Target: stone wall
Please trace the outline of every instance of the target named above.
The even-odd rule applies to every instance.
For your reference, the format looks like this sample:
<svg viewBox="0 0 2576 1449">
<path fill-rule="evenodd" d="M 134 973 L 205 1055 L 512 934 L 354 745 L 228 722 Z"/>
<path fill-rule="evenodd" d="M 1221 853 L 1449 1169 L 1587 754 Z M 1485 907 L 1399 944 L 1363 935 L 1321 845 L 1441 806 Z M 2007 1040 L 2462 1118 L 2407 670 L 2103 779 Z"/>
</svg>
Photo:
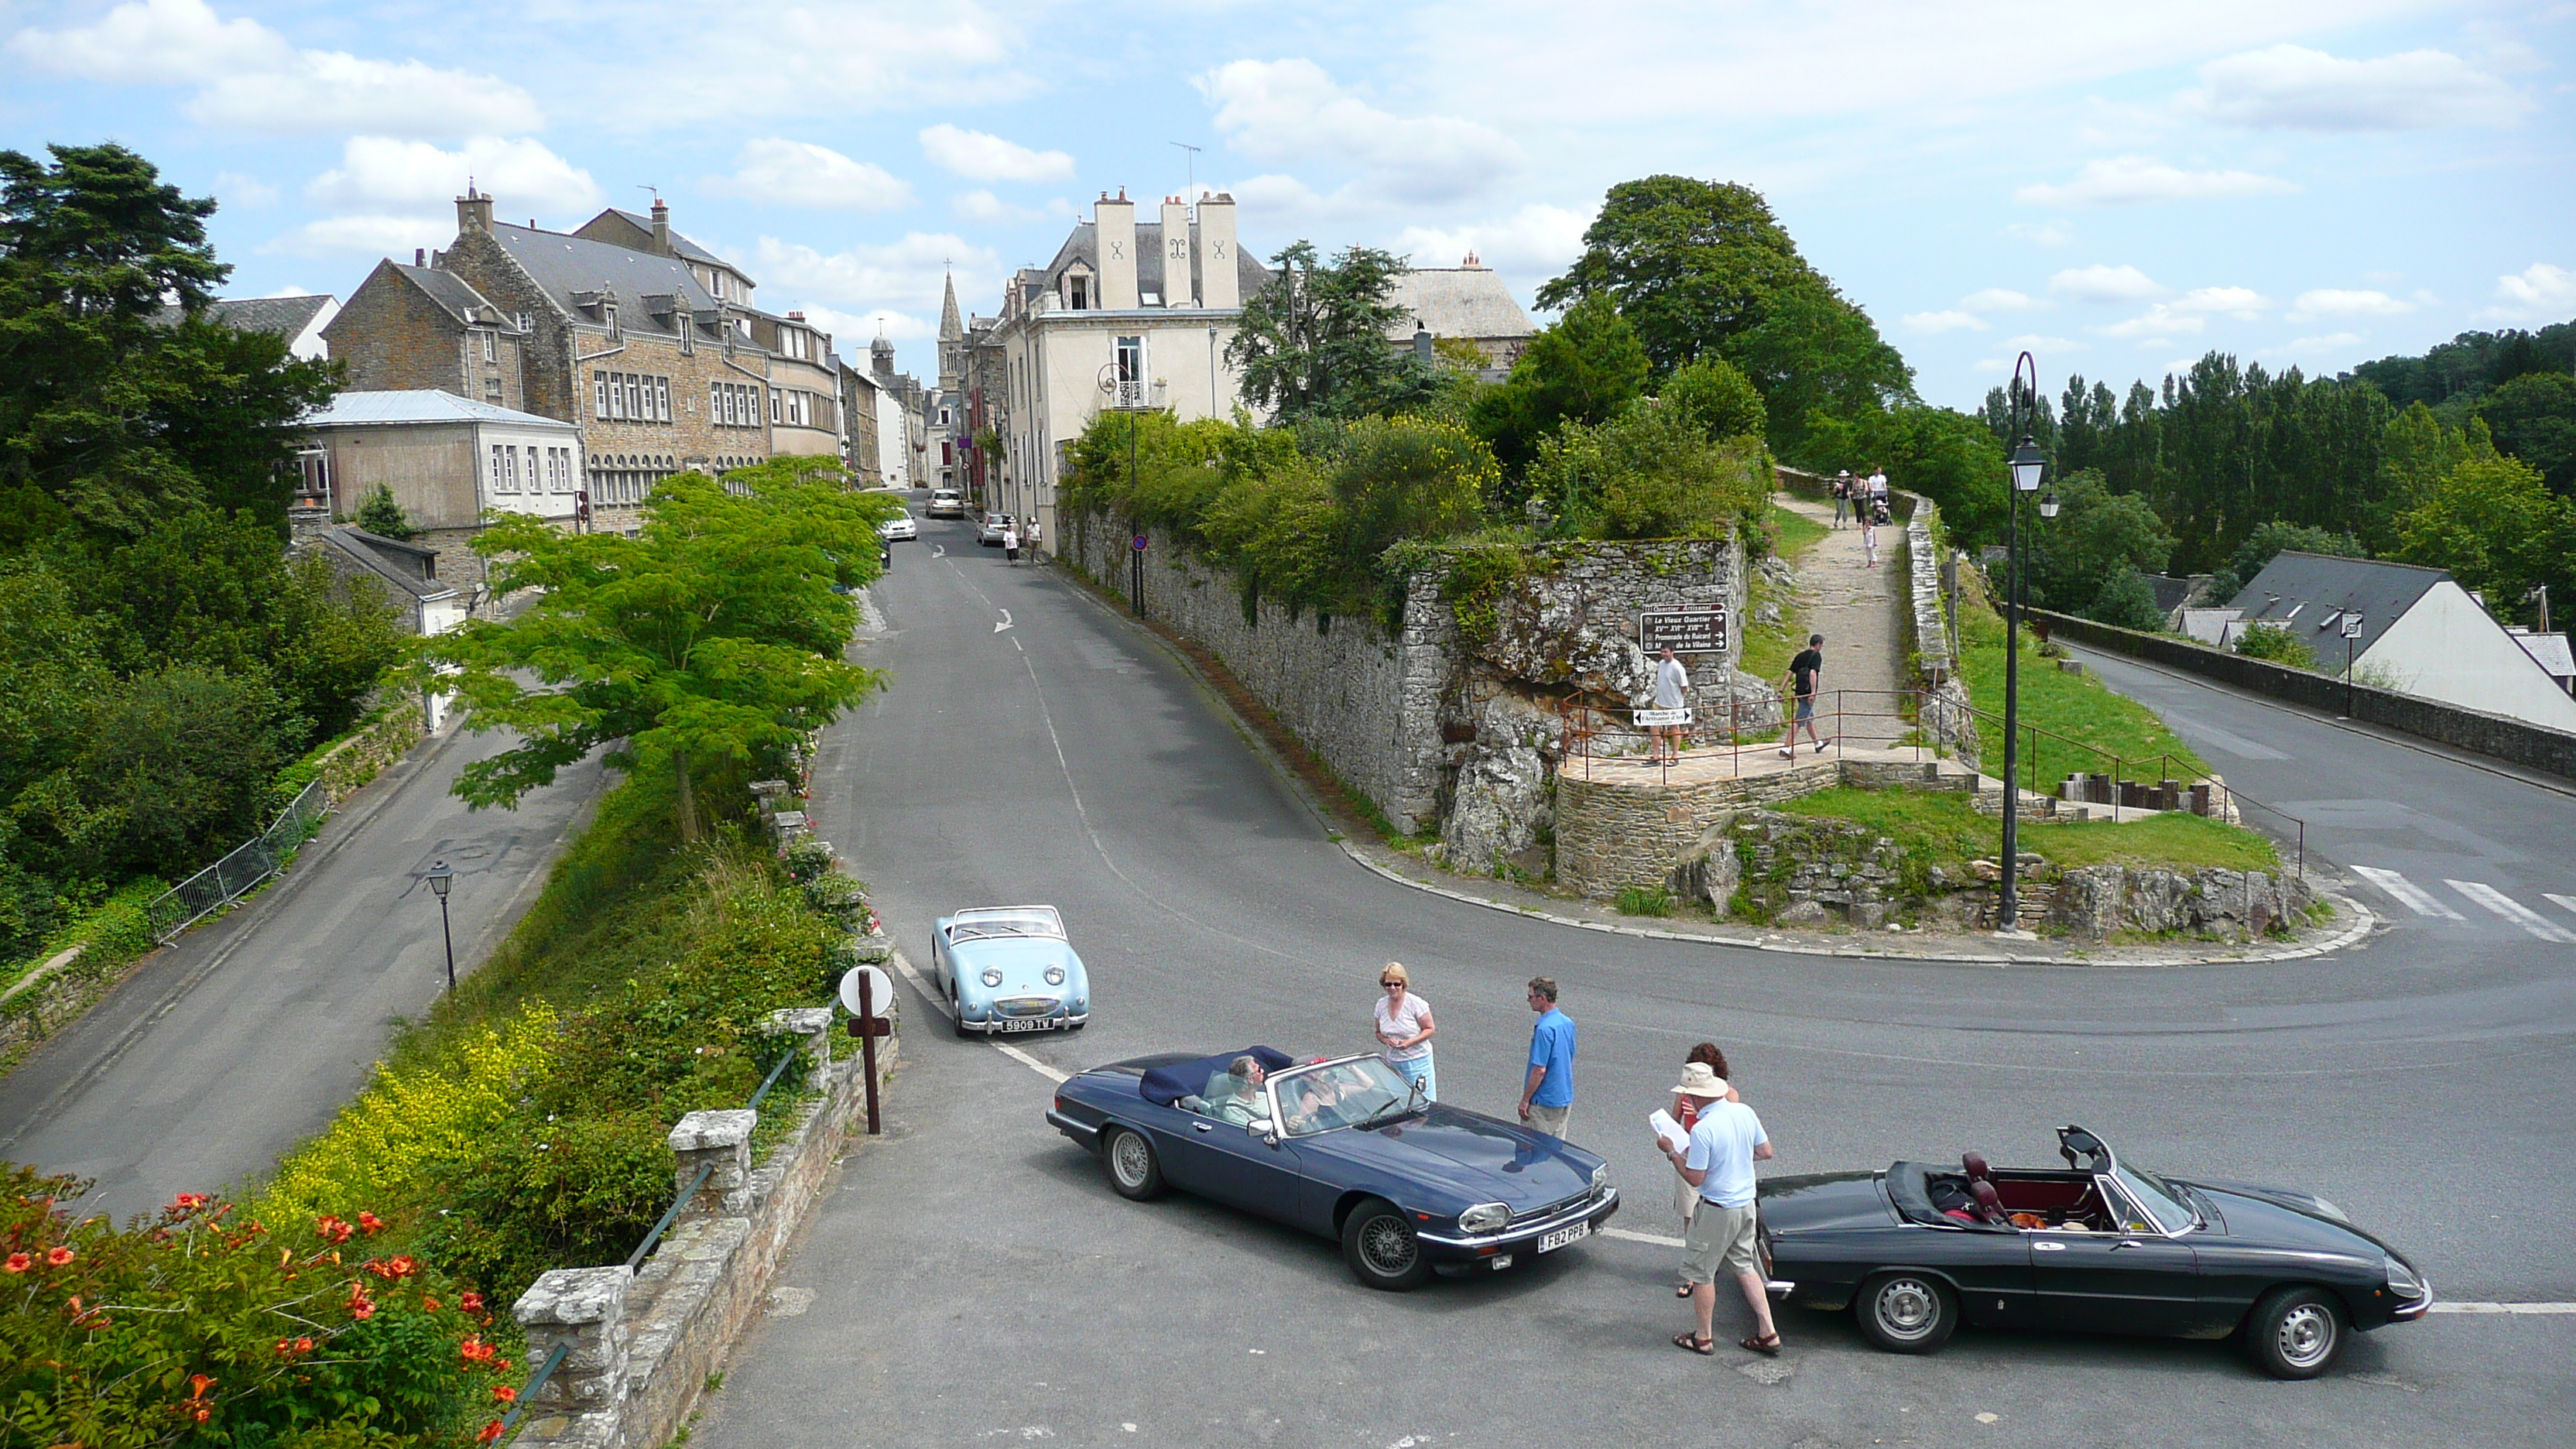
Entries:
<svg viewBox="0 0 2576 1449">
<path fill-rule="evenodd" d="M 1147 617 L 1213 653 L 1256 698 L 1349 786 L 1372 800 L 1399 832 L 1412 833 L 1438 821 L 1442 782 L 1441 704 L 1452 667 L 1454 628 L 1430 578 L 1415 580 L 1400 636 L 1389 638 L 1373 620 L 1305 614 L 1293 621 L 1284 607 L 1264 600 L 1248 621 L 1240 587 L 1231 575 L 1185 555 L 1168 536 L 1156 532 L 1145 555 L 1143 596 Z M 1131 536 L 1114 520 L 1067 512 L 1054 546 L 1101 586 L 1122 598 L 1129 597 Z"/>
<path fill-rule="evenodd" d="M 2576 734 L 2407 694 L 2358 684 L 2207 646 L 2180 637 L 2122 629 L 2047 610 L 2030 611 L 2047 622 L 2052 635 L 2211 678 L 2254 693 L 2387 728 L 2562 777 L 2576 778 Z"/>
<path fill-rule="evenodd" d="M 1672 873 L 1711 828 L 1741 811 L 1775 805 L 1839 785 L 1861 788 L 1969 789 L 1970 778 L 1930 760 L 1917 764 L 1826 759 L 1773 773 L 1672 786 L 1586 778 L 1579 768 L 1559 774 L 1555 802 L 1556 867 L 1558 882 L 1589 898 L 1612 899 L 1625 887 L 1673 887 Z"/>
</svg>

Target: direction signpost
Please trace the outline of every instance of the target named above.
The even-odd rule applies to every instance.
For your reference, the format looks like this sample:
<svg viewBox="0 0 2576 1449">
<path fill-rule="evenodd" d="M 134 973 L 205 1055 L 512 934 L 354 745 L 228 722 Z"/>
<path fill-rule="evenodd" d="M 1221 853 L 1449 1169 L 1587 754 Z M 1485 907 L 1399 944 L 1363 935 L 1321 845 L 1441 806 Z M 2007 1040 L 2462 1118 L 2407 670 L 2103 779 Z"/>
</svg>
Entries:
<svg viewBox="0 0 2576 1449">
<path fill-rule="evenodd" d="M 879 1084 L 875 1047 L 876 1038 L 891 1033 L 891 1010 L 894 996 L 891 978 L 877 966 L 862 963 L 844 974 L 839 984 L 839 998 L 852 1015 L 848 1025 L 849 1033 L 861 1040 L 868 1135 L 880 1134 Z"/>
<path fill-rule="evenodd" d="M 1643 651 L 1651 656 L 1668 647 L 1678 654 L 1728 652 L 1727 610 L 1721 605 L 1646 611 L 1640 614 L 1639 639 Z"/>
<path fill-rule="evenodd" d="M 2363 616 L 2357 612 L 2346 611 L 2342 619 L 2340 632 L 2346 646 L 2347 718 L 2352 717 L 2354 702 L 2353 656 L 2354 642 L 2362 632 Z"/>
</svg>

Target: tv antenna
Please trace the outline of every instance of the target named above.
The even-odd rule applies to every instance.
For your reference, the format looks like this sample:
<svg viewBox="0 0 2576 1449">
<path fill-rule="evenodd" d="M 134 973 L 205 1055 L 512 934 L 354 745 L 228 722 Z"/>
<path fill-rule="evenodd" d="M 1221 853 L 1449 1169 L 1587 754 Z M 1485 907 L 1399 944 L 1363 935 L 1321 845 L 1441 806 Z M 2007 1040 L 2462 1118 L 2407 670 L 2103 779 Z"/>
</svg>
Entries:
<svg viewBox="0 0 2576 1449">
<path fill-rule="evenodd" d="M 1195 156 L 1204 148 L 1195 145 L 1174 141 L 1168 143 L 1185 151 L 1185 199 L 1194 200 L 1192 194 L 1195 190 L 1194 173 Z"/>
</svg>

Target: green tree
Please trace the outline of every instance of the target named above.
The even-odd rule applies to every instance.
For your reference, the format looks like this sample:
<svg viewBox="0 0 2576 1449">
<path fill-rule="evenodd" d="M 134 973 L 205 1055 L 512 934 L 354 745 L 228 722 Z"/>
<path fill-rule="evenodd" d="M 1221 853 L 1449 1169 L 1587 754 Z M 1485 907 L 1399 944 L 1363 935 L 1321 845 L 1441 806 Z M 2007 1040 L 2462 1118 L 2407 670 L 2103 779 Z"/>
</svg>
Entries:
<svg viewBox="0 0 2576 1449">
<path fill-rule="evenodd" d="M 2164 570 L 2175 546 L 2174 539 L 2146 500 L 2134 494 L 2111 494 L 2101 473 L 2088 470 L 2058 479 L 2052 486 L 2060 501 L 2060 516 L 2053 520 L 2027 519 L 2025 571 L 2032 602 L 2042 607 L 2089 614 L 2106 589 L 2115 592 L 2113 607 L 2125 611 L 2122 623 L 2137 616 L 2124 592 L 2129 582 Z"/>
<path fill-rule="evenodd" d="M 1474 424 L 1508 474 L 1518 476 L 1536 456 L 1540 440 L 1569 420 L 1593 425 L 1611 418 L 1642 393 L 1650 371 L 1647 356 L 1634 329 L 1606 297 L 1590 297 L 1576 303 L 1555 323 L 1537 333 L 1503 385 L 1478 392 L 1471 407 Z"/>
<path fill-rule="evenodd" d="M 1712 440 L 1742 437 L 1765 438 L 1767 431 L 1767 417 L 1761 392 L 1745 374 L 1720 357 L 1702 357 L 1675 370 L 1657 394 L 1662 406 L 1675 408 Z"/>
<path fill-rule="evenodd" d="M 1435 380 L 1409 353 L 1390 344 L 1387 332 L 1404 314 L 1388 300 L 1404 260 L 1378 249 L 1354 246 L 1325 263 L 1312 243 L 1300 239 L 1271 259 L 1278 270 L 1271 283 L 1247 301 L 1225 358 L 1240 374 L 1242 395 L 1257 408 L 1273 411 L 1279 420 L 1292 423 L 1311 418 L 1341 419 L 1392 411 L 1428 392 Z"/>
<path fill-rule="evenodd" d="M 1562 309 L 1590 297 L 1607 297 L 1634 326 L 1656 373 L 1669 373 L 1704 355 L 1726 352 L 1727 341 L 1761 323 L 1776 292 L 1812 278 L 1812 272 L 1760 193 L 1741 185 L 1660 174 L 1612 186 L 1584 238 L 1585 250 L 1564 275 L 1542 286 L 1536 297 L 1541 308 Z"/>
<path fill-rule="evenodd" d="M 2083 616 L 2108 625 L 2146 632 L 2161 632 L 2167 627 L 2167 615 L 2157 607 L 2154 590 L 2146 575 L 2132 569 L 2117 570 L 2106 578 L 2092 600 L 2079 611 Z"/>
<path fill-rule="evenodd" d="M 2536 585 L 2550 584 L 2553 599 L 2576 597 L 2576 502 L 2551 495 L 2537 470 L 2508 455 L 2465 461 L 2446 476 L 2420 505 L 2397 519 L 2401 559 L 2447 570 L 2465 588 L 2481 592 L 2500 614 L 2513 615 Z"/>
<path fill-rule="evenodd" d="M 1342 517 L 1344 566 L 1355 581 L 1375 575 L 1385 549 L 1407 539 L 1433 540 L 1472 530 L 1482 520 L 1484 499 L 1499 481 L 1500 470 L 1489 448 L 1471 432 L 1452 424 L 1400 417 L 1393 419 L 1367 418 L 1351 424 L 1335 449 L 1328 475 Z"/>
<path fill-rule="evenodd" d="M 1869 317 L 1820 277 L 1779 289 L 1768 299 L 1760 322 L 1727 339 L 1723 352 L 1762 390 L 1771 446 L 1795 465 L 1824 466 L 1853 427 L 1866 427 L 1890 410 L 1915 403 L 1911 368 L 1879 335 Z"/>
<path fill-rule="evenodd" d="M 1768 504 L 1769 462 L 1755 439 L 1711 440 L 1694 418 L 1680 410 L 1638 402 L 1608 422 L 1596 426 L 1570 422 L 1543 441 L 1531 478 L 1554 491 L 1558 532 L 1568 535 L 1614 538 L 1719 537 Z"/>
<path fill-rule="evenodd" d="M 419 683 L 455 691 L 476 730 L 512 728 L 522 742 L 466 769 L 453 791 L 476 807 L 510 804 L 604 744 L 612 767 L 665 773 L 676 789 L 684 837 L 701 835 L 700 788 L 778 764 L 788 746 L 882 684 L 883 675 L 842 658 L 857 610 L 840 589 L 872 581 L 879 565 L 875 526 L 893 506 L 880 495 L 849 491 L 826 479 L 831 460 L 782 458 L 714 480 L 688 472 L 657 485 L 639 537 L 562 533 L 531 517 L 507 517 L 477 537 L 476 549 L 495 561 L 496 588 L 545 590 L 513 621 L 481 621 L 423 642 Z"/>
<path fill-rule="evenodd" d="M 332 366 L 292 359 L 278 338 L 242 333 L 205 320 L 201 313 L 228 269 L 216 261 L 202 226 L 215 203 L 185 198 L 139 156 L 112 145 L 51 148 L 52 165 L 16 151 L 0 152 L 0 488 L 34 486 L 90 530 L 131 537 L 191 505 L 251 506 L 270 522 L 281 522 L 286 486 L 277 470 L 291 456 L 297 419 L 337 387 Z M 175 327 L 160 316 L 167 298 L 183 315 Z"/>
<path fill-rule="evenodd" d="M 2251 625 L 2239 634 L 2234 644 L 2234 652 L 2246 657 L 2261 659 L 2303 669 L 2316 669 L 2315 656 L 2306 643 L 2291 630 L 2277 624 L 2260 623 Z"/>
<path fill-rule="evenodd" d="M 416 537 L 418 530 L 412 525 L 388 484 L 380 483 L 364 496 L 357 511 L 355 522 L 358 527 L 388 538 L 406 540 Z"/>
<path fill-rule="evenodd" d="M 2474 416 L 2489 428 L 2496 448 L 2519 459 L 2540 473 L 2551 489 L 2563 496 L 2576 492 L 2576 377 L 2557 371 L 2527 371 L 2502 383 L 2477 403 Z"/>
</svg>

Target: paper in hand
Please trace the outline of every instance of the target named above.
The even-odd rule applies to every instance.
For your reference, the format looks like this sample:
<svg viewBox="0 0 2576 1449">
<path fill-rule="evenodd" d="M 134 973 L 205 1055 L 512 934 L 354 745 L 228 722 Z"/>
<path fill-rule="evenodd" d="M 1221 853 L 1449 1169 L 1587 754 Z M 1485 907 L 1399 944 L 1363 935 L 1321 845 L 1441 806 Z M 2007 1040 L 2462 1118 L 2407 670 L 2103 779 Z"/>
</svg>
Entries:
<svg viewBox="0 0 2576 1449">
<path fill-rule="evenodd" d="M 1688 1134 L 1668 1111 L 1657 1108 L 1648 1118 L 1649 1125 L 1664 1144 L 1672 1150 L 1684 1150 L 1687 1146 Z"/>
</svg>

